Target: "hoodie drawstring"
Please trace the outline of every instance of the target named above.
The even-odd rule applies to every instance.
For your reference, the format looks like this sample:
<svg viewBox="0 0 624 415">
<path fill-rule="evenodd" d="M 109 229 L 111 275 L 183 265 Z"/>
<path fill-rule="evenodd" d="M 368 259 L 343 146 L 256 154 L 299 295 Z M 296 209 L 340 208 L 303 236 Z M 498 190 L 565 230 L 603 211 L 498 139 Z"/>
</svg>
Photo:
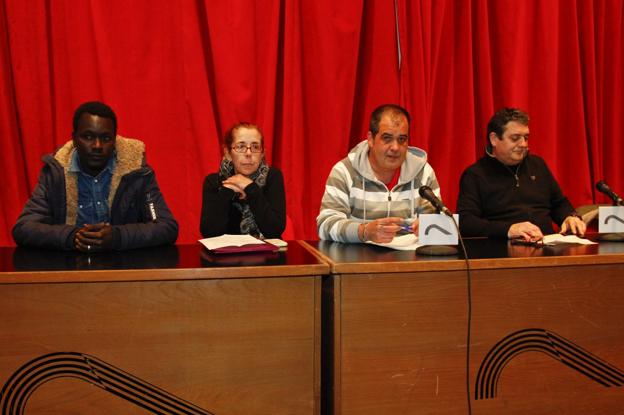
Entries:
<svg viewBox="0 0 624 415">
<path fill-rule="evenodd" d="M 363 201 L 363 221 L 366 222 L 366 192 L 365 188 L 366 178 L 364 177 L 362 177 L 363 193 L 364 194 Z"/>
<path fill-rule="evenodd" d="M 412 179 L 411 184 L 411 193 L 410 191 L 411 199 L 411 209 L 410 211 L 412 215 L 410 216 L 413 216 L 415 211 L 414 210 L 414 203 L 415 199 L 414 192 L 414 179 Z"/>
</svg>

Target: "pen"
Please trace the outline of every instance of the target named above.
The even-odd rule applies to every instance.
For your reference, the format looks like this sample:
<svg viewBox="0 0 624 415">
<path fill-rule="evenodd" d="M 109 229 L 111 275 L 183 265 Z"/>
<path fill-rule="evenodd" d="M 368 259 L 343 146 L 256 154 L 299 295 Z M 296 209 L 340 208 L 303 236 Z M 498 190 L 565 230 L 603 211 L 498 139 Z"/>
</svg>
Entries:
<svg viewBox="0 0 624 415">
<path fill-rule="evenodd" d="M 413 231 L 411 225 L 400 225 L 400 229 L 401 228 L 397 233 L 403 233 L 401 232 L 409 233 L 413 233 Z"/>
<path fill-rule="evenodd" d="M 511 239 L 510 241 L 512 245 L 521 245 L 537 247 L 542 247 L 545 245 L 543 241 L 544 240 L 531 241 L 527 241 L 521 238 L 516 238 L 518 239 Z"/>
</svg>

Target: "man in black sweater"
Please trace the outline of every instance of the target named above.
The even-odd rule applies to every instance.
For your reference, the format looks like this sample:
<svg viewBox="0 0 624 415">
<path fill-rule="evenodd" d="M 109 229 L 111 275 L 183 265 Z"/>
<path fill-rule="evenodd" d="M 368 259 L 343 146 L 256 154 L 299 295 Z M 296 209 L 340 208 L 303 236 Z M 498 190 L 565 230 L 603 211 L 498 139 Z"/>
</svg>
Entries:
<svg viewBox="0 0 624 415">
<path fill-rule="evenodd" d="M 541 240 L 545 234 L 553 233 L 552 221 L 556 222 L 560 227 L 561 233 L 584 234 L 586 227 L 560 189 L 555 179 L 542 158 L 528 154 L 529 118 L 527 114 L 517 108 L 502 108 L 488 122 L 486 155 L 465 170 L 461 177 L 457 211 L 460 216 L 460 228 L 463 236 L 477 236 L 504 237 L 532 242 Z"/>
</svg>

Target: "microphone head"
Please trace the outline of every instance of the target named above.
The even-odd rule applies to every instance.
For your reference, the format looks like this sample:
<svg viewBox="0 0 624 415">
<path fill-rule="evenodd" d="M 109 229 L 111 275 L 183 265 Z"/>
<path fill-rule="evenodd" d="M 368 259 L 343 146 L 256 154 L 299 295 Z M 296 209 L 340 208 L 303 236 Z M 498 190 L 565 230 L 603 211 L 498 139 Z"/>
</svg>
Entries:
<svg viewBox="0 0 624 415">
<path fill-rule="evenodd" d="M 601 192 L 608 196 L 613 202 L 614 206 L 624 206 L 624 200 L 611 189 L 610 188 L 603 180 L 600 180 L 600 181 L 596 183 L 596 189 Z"/>
<path fill-rule="evenodd" d="M 428 186 L 426 185 L 424 185 L 420 187 L 418 191 L 420 196 L 423 198 L 428 199 L 430 195 L 434 194 L 433 193 L 432 189 Z"/>
<path fill-rule="evenodd" d="M 430 202 L 437 211 L 443 213 L 452 217 L 452 213 L 435 194 L 429 186 L 425 185 L 420 187 L 418 191 L 420 196 L 424 199 Z"/>
<path fill-rule="evenodd" d="M 610 187 L 602 180 L 601 180 L 596 183 L 596 189 L 601 192 L 603 193 L 607 193 L 611 191 Z"/>
</svg>

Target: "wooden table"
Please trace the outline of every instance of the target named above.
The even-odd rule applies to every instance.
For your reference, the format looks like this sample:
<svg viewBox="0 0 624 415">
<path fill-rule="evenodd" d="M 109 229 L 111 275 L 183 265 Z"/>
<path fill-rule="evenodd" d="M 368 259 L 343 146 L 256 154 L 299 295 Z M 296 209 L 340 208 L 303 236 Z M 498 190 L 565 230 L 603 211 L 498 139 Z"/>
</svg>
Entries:
<svg viewBox="0 0 624 415">
<path fill-rule="evenodd" d="M 470 326 L 469 372 L 467 377 L 468 295 L 466 264 L 462 255 L 451 257 L 419 257 L 413 252 L 393 251 L 371 245 L 310 242 L 308 246 L 331 265 L 332 277 L 323 282 L 325 331 L 334 335 L 324 337 L 323 398 L 324 414 L 468 414 L 467 383 L 470 388 L 470 402 L 473 414 L 611 414 L 621 413 L 624 400 L 624 243 L 603 243 L 599 245 L 537 248 L 510 245 L 505 241 L 474 239 L 466 242 L 470 260 L 472 320 Z"/>
<path fill-rule="evenodd" d="M 72 414 L 319 414 L 320 362 L 320 299 L 321 275 L 328 274 L 328 267 L 296 242 L 292 242 L 284 253 L 213 257 L 199 246 L 181 246 L 92 255 L 13 248 L 0 248 L 0 385 L 3 389 L 0 404 L 1 414 Z"/>
</svg>

